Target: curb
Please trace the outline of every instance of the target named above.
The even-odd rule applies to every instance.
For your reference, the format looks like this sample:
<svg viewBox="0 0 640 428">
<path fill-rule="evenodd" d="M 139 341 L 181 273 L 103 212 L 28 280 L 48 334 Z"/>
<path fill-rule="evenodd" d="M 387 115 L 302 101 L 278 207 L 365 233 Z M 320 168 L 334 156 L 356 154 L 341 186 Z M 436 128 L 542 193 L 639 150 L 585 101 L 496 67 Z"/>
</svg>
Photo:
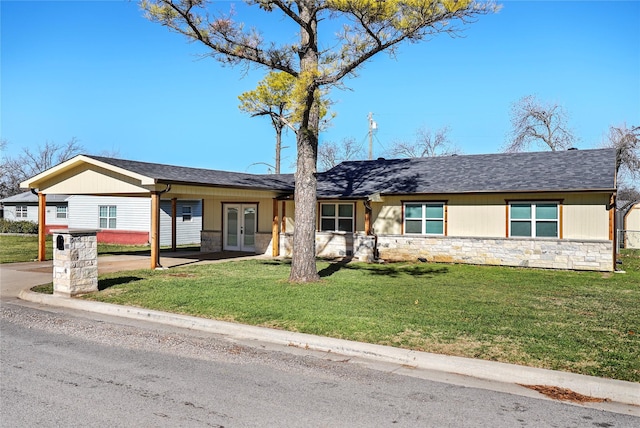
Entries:
<svg viewBox="0 0 640 428">
<path fill-rule="evenodd" d="M 566 388 L 581 394 L 619 403 L 640 406 L 640 385 L 636 383 L 504 363 L 430 353 L 306 334 L 207 319 L 140 308 L 97 302 L 86 301 L 22 290 L 19 295 L 20 299 L 36 303 L 134 319 L 163 323 L 167 325 L 218 334 L 237 339 L 258 340 L 282 345 L 333 353 L 348 356 L 404 365 L 416 368 L 443 372 L 510 384 L 533 385 L 545 385 Z"/>
</svg>

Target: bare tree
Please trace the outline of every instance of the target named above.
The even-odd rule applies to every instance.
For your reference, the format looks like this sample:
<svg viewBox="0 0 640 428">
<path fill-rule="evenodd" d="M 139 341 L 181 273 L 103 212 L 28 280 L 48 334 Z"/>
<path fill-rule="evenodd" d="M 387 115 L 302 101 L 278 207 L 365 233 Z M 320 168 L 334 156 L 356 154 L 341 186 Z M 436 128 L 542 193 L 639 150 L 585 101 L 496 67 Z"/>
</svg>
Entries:
<svg viewBox="0 0 640 428">
<path fill-rule="evenodd" d="M 204 45 L 210 50 L 209 55 L 228 65 L 240 65 L 246 68 L 257 65 L 287 73 L 295 78 L 293 96 L 297 127 L 297 160 L 294 196 L 296 207 L 291 270 L 289 280 L 293 282 L 309 282 L 319 280 L 315 256 L 316 210 L 318 135 L 320 129 L 321 107 L 317 101 L 319 89 L 337 86 L 346 76 L 354 76 L 361 66 L 382 51 L 394 55 L 402 42 L 416 42 L 429 39 L 440 33 L 455 35 L 458 30 L 456 24 L 465 24 L 477 17 L 498 10 L 492 1 L 459 0 L 397 0 L 392 1 L 362 0 L 246 0 L 248 6 L 256 6 L 265 11 L 258 22 L 268 28 L 266 21 L 270 18 L 275 19 L 273 40 L 265 40 L 264 32 L 235 20 L 235 12 L 225 13 L 220 9 L 226 3 L 207 0 L 142 0 L 141 5 L 149 19 Z M 298 42 L 292 42 L 292 34 L 282 35 L 286 28 L 294 29 Z"/>
<path fill-rule="evenodd" d="M 26 179 L 40 173 L 81 153 L 85 149 L 79 143 L 77 139 L 74 137 L 65 144 L 58 144 L 47 140 L 44 145 L 40 145 L 35 149 L 23 148 L 20 154 L 15 157 L 3 156 L 0 166 L 1 177 L 0 178 L 0 191 L 3 197 L 5 197 L 20 193 L 20 183 Z M 8 144 L 6 140 L 2 142 L 3 150 Z"/>
<path fill-rule="evenodd" d="M 618 126 L 610 126 L 607 140 L 604 145 L 606 147 L 611 147 L 616 149 L 616 172 L 619 180 L 622 181 L 625 179 L 635 179 L 640 178 L 640 126 L 628 128 L 625 124 Z"/>
<path fill-rule="evenodd" d="M 629 128 L 625 123 L 619 126 L 610 126 L 608 135 L 602 146 L 616 148 L 616 173 L 618 185 L 618 199 L 626 202 L 625 206 L 618 208 L 624 209 L 640 200 L 640 126 L 633 126 Z"/>
<path fill-rule="evenodd" d="M 394 157 L 416 158 L 421 157 L 427 157 L 444 156 L 456 154 L 460 154 L 461 150 L 452 143 L 449 137 L 449 127 L 444 127 L 434 132 L 427 128 L 423 127 L 416 132 L 416 138 L 415 142 L 398 141 L 394 142 L 392 146 L 389 150 L 389 154 Z"/>
<path fill-rule="evenodd" d="M 326 171 L 334 167 L 344 161 L 361 159 L 364 158 L 364 150 L 362 144 L 358 144 L 353 138 L 344 138 L 340 144 L 332 142 L 323 142 L 319 144 L 318 151 L 318 155 L 319 171 Z"/>
<path fill-rule="evenodd" d="M 577 139 L 567 125 L 568 116 L 564 109 L 558 104 L 540 102 L 533 94 L 522 98 L 512 105 L 511 114 L 511 121 L 512 129 L 509 135 L 504 152 L 516 152 L 528 150 L 533 142 L 542 148 L 554 151 L 567 149 L 573 146 Z"/>
</svg>

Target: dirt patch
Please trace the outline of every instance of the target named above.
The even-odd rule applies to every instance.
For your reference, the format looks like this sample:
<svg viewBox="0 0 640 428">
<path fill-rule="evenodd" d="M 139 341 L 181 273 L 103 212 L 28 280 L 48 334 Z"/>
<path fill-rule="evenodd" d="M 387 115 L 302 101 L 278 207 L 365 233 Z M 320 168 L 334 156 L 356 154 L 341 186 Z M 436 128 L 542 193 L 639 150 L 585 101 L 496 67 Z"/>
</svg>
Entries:
<svg viewBox="0 0 640 428">
<path fill-rule="evenodd" d="M 597 402 L 606 402 L 608 399 L 594 397 L 583 395 L 566 388 L 544 385 L 525 385 L 519 384 L 522 386 L 539 392 L 550 398 L 563 401 L 569 401 L 578 403 Z"/>
</svg>

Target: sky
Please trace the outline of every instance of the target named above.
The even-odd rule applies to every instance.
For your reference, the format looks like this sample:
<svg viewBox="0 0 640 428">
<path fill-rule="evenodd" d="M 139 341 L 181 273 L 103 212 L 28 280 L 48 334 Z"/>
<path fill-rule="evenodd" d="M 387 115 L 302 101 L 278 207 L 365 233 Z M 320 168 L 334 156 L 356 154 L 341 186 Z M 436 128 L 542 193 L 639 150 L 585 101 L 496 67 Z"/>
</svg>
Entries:
<svg viewBox="0 0 640 428">
<path fill-rule="evenodd" d="M 0 0 L 0 137 L 8 142 L 5 156 L 15 156 L 24 148 L 36 149 L 47 142 L 63 144 L 75 137 L 88 154 L 109 154 L 126 159 L 241 172 L 266 173 L 265 163 L 273 164 L 275 136 L 268 117 L 253 118 L 238 109 L 238 95 L 253 89 L 267 71 L 225 67 L 206 55 L 207 49 L 146 19 L 135 1 L 60 1 Z M 335 118 L 320 138 L 321 144 L 350 138 L 368 148 L 369 112 L 377 124 L 374 140 L 374 157 L 383 156 L 395 141 L 414 141 L 417 130 L 449 128 L 450 139 L 464 154 L 497 153 L 503 149 L 510 126 L 510 106 L 523 96 L 534 95 L 543 102 L 559 104 L 566 110 L 580 149 L 600 147 L 611 125 L 640 125 L 640 1 L 504 1 L 498 13 L 481 17 L 464 28 L 459 38 L 440 35 L 422 43 L 401 45 L 395 59 L 382 52 L 359 70 L 358 77 L 344 81 L 345 90 L 331 90 Z M 256 21 L 265 37 L 296 41 L 296 34 L 280 21 L 236 2 L 237 20 Z M 284 138 L 282 172 L 292 172 L 295 164 L 295 138 L 290 131 Z M 214 3 L 227 11 L 234 2 L 218 1 Z"/>
</svg>

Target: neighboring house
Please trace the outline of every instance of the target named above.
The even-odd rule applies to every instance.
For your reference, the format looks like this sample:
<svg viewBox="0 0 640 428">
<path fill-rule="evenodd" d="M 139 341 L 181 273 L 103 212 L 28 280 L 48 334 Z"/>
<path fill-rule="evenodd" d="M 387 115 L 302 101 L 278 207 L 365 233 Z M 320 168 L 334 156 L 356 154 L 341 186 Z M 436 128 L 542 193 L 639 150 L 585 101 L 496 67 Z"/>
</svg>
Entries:
<svg viewBox="0 0 640 428">
<path fill-rule="evenodd" d="M 69 224 L 71 228 L 88 229 L 98 229 L 98 242 L 123 244 L 146 244 L 150 242 L 150 208 L 150 200 L 146 198 L 81 195 L 76 195 L 68 197 L 69 209 Z M 202 228 L 202 200 L 177 200 L 177 212 L 176 227 L 178 231 L 176 245 L 200 244 L 200 232 Z M 161 204 L 160 235 L 160 245 L 165 246 L 171 245 L 171 218 L 172 208 L 171 201 L 165 201 Z"/>
<path fill-rule="evenodd" d="M 567 269 L 611 271 L 615 268 L 615 149 L 600 149 L 554 152 L 514 153 L 345 162 L 326 172 L 318 174 L 316 253 L 322 257 L 352 256 L 362 260 L 412 260 Z M 24 187 L 39 188 L 45 196 L 62 193 L 136 196 L 150 202 L 151 232 L 153 239 L 155 226 L 161 224 L 163 205 L 182 198 L 202 201 L 202 226 L 200 237 L 202 251 L 241 251 L 287 256 L 292 254 L 292 233 L 295 226 L 294 181 L 292 175 L 260 175 L 182 167 L 100 157 L 80 155 L 22 183 Z M 152 267 L 156 266 L 158 251 L 152 246 Z M 173 239 L 181 233 L 176 227 L 172 232 Z"/>
<path fill-rule="evenodd" d="M 97 229 L 98 242 L 122 244 L 146 244 L 150 242 L 150 200 L 138 198 L 83 195 L 51 195 L 47 197 L 46 224 L 46 233 L 49 234 L 52 229 L 70 228 L 75 229 Z M 202 221 L 202 200 L 178 200 L 176 226 L 179 232 L 176 245 L 199 244 Z M 5 208 L 5 219 L 14 221 L 23 220 L 38 223 L 38 196 L 29 191 L 0 201 Z M 161 216 L 160 245 L 166 246 L 171 245 L 171 218 L 172 208 L 171 201 L 163 201 L 161 208 Z"/>
<path fill-rule="evenodd" d="M 4 219 L 11 221 L 29 221 L 34 223 L 38 223 L 38 196 L 29 191 L 21 193 L 0 200 L 4 210 Z M 68 206 L 66 200 L 68 195 L 51 195 L 46 204 L 46 222 L 47 226 L 46 233 L 48 234 L 51 229 L 60 228 L 66 228 L 68 225 Z"/>
<path fill-rule="evenodd" d="M 637 202 L 629 207 L 624 214 L 622 226 L 622 230 L 624 230 L 624 243 L 623 241 L 624 248 L 631 249 L 640 249 L 640 202 Z"/>
</svg>

